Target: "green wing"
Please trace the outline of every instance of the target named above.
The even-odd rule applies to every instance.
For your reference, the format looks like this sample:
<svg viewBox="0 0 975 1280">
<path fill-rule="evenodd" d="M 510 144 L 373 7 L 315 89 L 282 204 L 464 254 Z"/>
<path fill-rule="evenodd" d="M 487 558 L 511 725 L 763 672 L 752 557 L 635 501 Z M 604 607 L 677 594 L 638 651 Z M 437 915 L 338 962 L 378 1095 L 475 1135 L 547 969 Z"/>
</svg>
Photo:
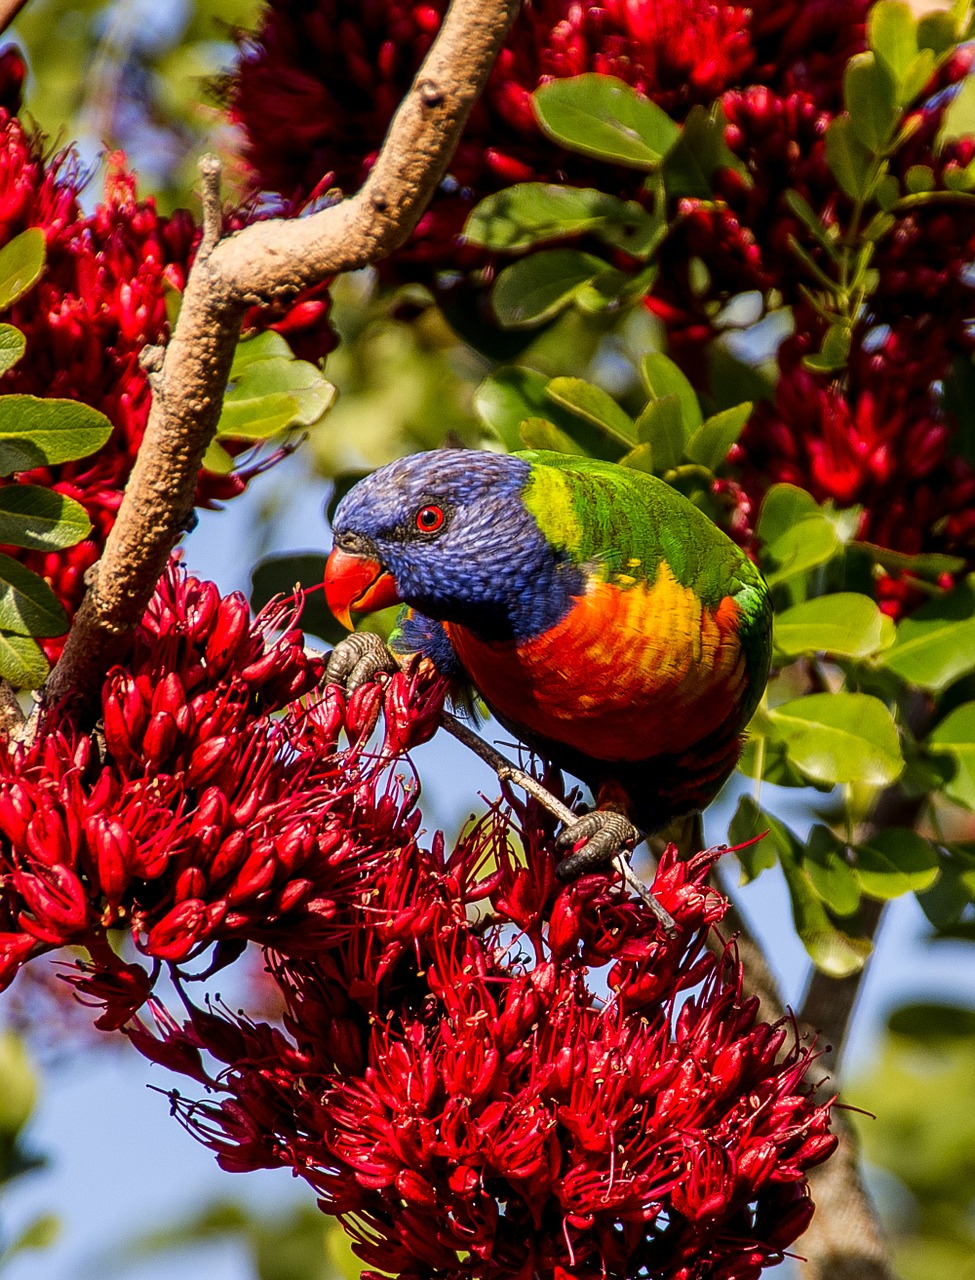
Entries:
<svg viewBox="0 0 975 1280">
<path fill-rule="evenodd" d="M 749 716 L 760 698 L 767 677 L 771 648 L 771 609 L 768 588 L 759 570 L 738 546 L 685 497 L 663 481 L 647 473 L 590 458 L 532 450 L 519 455 L 532 466 L 531 475 L 522 497 L 548 543 L 563 550 L 579 565 L 607 579 L 620 575 L 652 582 L 663 559 L 681 585 L 690 587 L 704 604 L 715 609 L 726 596 L 734 597 L 741 609 L 740 635 L 749 673 Z"/>
</svg>

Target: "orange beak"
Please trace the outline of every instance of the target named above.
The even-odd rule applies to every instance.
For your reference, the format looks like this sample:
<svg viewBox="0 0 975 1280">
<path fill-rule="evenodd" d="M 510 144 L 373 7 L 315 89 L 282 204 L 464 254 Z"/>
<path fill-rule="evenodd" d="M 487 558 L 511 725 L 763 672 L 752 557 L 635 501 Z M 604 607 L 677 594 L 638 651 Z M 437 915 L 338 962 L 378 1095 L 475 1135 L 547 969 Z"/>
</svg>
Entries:
<svg viewBox="0 0 975 1280">
<path fill-rule="evenodd" d="M 330 554 L 325 569 L 325 593 L 329 607 L 336 618 L 349 630 L 353 629 L 352 612 L 369 612 L 402 602 L 398 588 L 393 577 L 380 562 L 369 557 L 350 553 L 335 546 Z"/>
</svg>

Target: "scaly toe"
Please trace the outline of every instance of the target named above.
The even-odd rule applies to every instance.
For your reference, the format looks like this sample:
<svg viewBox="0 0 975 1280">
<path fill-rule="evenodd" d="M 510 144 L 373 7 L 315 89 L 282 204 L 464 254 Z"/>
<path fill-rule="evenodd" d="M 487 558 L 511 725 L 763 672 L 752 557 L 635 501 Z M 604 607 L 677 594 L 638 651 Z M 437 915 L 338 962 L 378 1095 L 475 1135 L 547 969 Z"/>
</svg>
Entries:
<svg viewBox="0 0 975 1280">
<path fill-rule="evenodd" d="M 585 839 L 584 847 L 565 858 L 556 869 L 556 875 L 562 881 L 571 881 L 590 870 L 609 861 L 624 848 L 631 848 L 641 839 L 641 832 L 621 814 L 612 810 L 594 810 L 564 827 L 555 841 L 558 848 L 570 848 Z"/>
<path fill-rule="evenodd" d="M 371 682 L 379 672 L 395 673 L 400 668 L 394 656 L 379 636 L 369 632 L 357 632 L 341 640 L 332 652 L 327 665 L 326 678 L 328 683 L 343 686 L 350 695 L 362 685 Z"/>
</svg>

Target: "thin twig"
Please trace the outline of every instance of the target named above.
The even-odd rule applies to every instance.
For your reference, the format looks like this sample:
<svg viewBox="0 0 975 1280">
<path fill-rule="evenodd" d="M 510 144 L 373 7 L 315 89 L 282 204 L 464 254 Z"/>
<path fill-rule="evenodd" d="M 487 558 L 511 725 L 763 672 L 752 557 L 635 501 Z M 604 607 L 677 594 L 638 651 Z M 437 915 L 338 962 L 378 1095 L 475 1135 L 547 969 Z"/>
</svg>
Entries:
<svg viewBox="0 0 975 1280">
<path fill-rule="evenodd" d="M 131 632 L 141 619 L 171 552 L 190 517 L 201 461 L 215 430 L 244 311 L 252 304 L 287 298 L 340 272 L 370 264 L 389 254 L 408 238 L 447 168 L 468 117 L 518 7 L 518 0 L 454 0 L 409 92 L 399 108 L 367 181 L 355 196 L 303 219 L 259 221 L 214 244 L 210 252 L 198 255 L 190 272 L 177 323 L 156 381 L 147 429 L 119 513 L 60 659 L 44 689 L 45 700 L 83 702 L 96 692 L 108 668 L 124 653 Z M 203 162 L 204 204 L 211 229 L 213 169 Z M 205 244 L 209 248 L 213 232 L 207 228 Z"/>
<path fill-rule="evenodd" d="M 572 824 L 577 816 L 529 774 L 514 765 L 462 722 L 448 712 L 443 712 L 442 727 L 487 763 L 502 782 L 510 781 L 532 796 L 549 812 L 564 824 Z M 624 882 L 647 905 L 669 936 L 676 936 L 677 928 L 673 918 L 634 873 L 624 852 L 620 851 L 610 861 Z"/>
</svg>

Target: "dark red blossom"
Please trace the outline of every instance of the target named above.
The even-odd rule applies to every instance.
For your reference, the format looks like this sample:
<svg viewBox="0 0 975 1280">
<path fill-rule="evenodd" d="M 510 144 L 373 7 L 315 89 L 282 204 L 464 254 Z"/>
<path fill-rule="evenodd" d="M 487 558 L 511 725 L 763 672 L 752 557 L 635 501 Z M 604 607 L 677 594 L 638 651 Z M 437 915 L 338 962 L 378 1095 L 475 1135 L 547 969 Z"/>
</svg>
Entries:
<svg viewBox="0 0 975 1280">
<path fill-rule="evenodd" d="M 93 738 L 77 729 L 65 715 L 50 711 L 33 741 L 0 756 L 0 982 L 6 985 L 29 956 L 63 945 L 85 945 L 94 961 L 75 982 L 82 994 L 107 1006 L 101 1025 L 119 1025 L 145 1000 L 151 985 L 143 967 L 120 963 L 105 942 L 107 929 L 128 928 L 139 951 L 156 962 L 186 963 L 216 942 L 226 946 L 257 938 L 284 947 L 318 947 L 333 925 L 337 898 L 357 884 L 375 848 L 410 841 L 416 824 L 406 804 L 385 793 L 377 763 L 356 749 L 337 760 L 337 733 L 360 719 L 358 741 L 368 734 L 378 713 L 359 711 L 374 685 L 347 704 L 337 688 L 309 706 L 300 700 L 322 681 L 323 662 L 306 654 L 300 632 L 287 628 L 277 640 L 270 634 L 288 623 L 287 610 L 271 610 L 252 623 L 245 601 L 173 570 L 157 590 L 126 665 L 109 671 L 102 692 L 102 728 Z M 423 679 L 402 675 L 389 682 L 390 705 L 399 705 L 410 687 L 419 708 L 418 733 L 426 732 L 434 703 Z M 401 710 L 390 717 L 396 744 L 408 738 Z"/>
<path fill-rule="evenodd" d="M 542 81 L 593 71 L 620 77 L 682 120 L 689 109 L 755 77 L 783 86 L 806 85 L 835 99 L 846 58 L 861 47 L 866 0 L 820 0 L 812 4 L 760 2 L 751 6 L 705 0 L 608 0 L 600 6 L 559 0 L 531 0 L 522 7 L 451 162 L 449 177 L 396 261 L 397 270 L 429 279 L 431 268 L 454 270 L 481 263 L 482 255 L 456 242 L 466 216 L 478 199 L 515 181 L 540 180 L 584 182 L 635 195 L 640 176 L 568 155 L 540 135 L 530 96 Z M 229 90 L 232 115 L 245 131 L 244 153 L 252 168 L 254 190 L 278 193 L 288 205 L 304 202 L 326 177 L 345 192 L 356 189 L 368 173 L 388 126 L 440 24 L 447 0 L 352 3 L 348 0 L 275 0 L 265 8 L 259 31 L 245 41 Z"/>
<path fill-rule="evenodd" d="M 801 1233 L 811 1214 L 804 1174 L 832 1151 L 827 1106 L 816 1105 L 803 1081 L 810 1055 L 786 1044 L 788 1029 L 758 1021 L 757 1001 L 744 999 L 734 951 L 715 956 L 703 943 L 727 905 L 705 882 L 718 850 L 682 863 L 669 848 L 656 875 L 653 892 L 677 920 L 678 937 L 666 938 L 642 902 L 626 898 L 601 875 L 565 887 L 555 881 L 550 822 L 530 803 L 520 808 L 517 831 L 504 811 L 493 811 L 448 854 L 441 838 L 374 863 L 367 894 L 348 900 L 347 929 L 314 955 L 271 957 L 271 971 L 285 998 L 284 1030 L 192 1004 L 182 1026 L 158 1008 L 156 1033 L 138 1025 L 132 1034 L 143 1053 L 207 1085 L 218 1098 L 193 1104 L 173 1096 L 177 1112 L 229 1170 L 288 1166 L 316 1187 L 324 1210 L 340 1216 L 368 1265 L 404 1277 L 652 1276 L 678 1280 L 709 1276 L 757 1277 Z M 611 963 L 609 999 L 599 1000 L 588 985 L 591 967 Z"/>
</svg>

